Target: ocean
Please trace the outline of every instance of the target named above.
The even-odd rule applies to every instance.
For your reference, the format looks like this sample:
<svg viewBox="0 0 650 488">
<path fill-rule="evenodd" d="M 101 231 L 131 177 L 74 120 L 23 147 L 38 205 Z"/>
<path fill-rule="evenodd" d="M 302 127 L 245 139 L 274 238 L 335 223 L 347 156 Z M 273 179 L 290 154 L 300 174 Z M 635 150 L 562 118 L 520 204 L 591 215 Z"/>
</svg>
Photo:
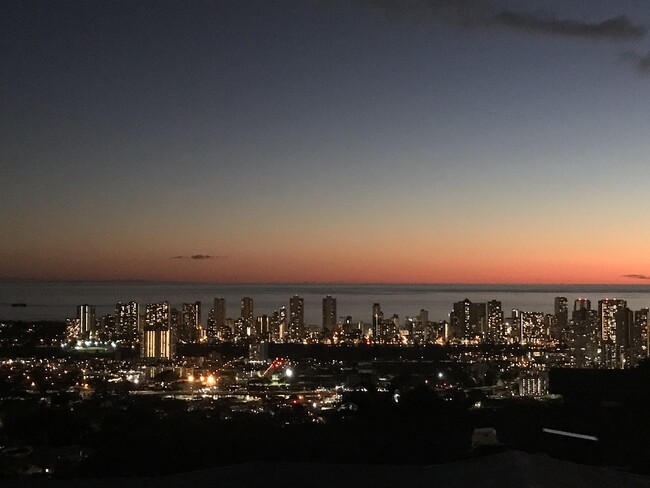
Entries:
<svg viewBox="0 0 650 488">
<path fill-rule="evenodd" d="M 253 298 L 255 315 L 270 314 L 283 305 L 288 308 L 290 296 L 297 294 L 304 298 L 306 325 L 320 325 L 322 321 L 322 298 L 328 294 L 337 298 L 338 315 L 342 317 L 350 315 L 356 321 L 370 322 L 373 303 L 379 303 L 386 317 L 396 314 L 401 318 L 418 315 L 421 308 L 428 310 L 430 320 L 446 320 L 453 303 L 467 298 L 475 302 L 483 302 L 494 299 L 501 301 L 505 315 L 511 308 L 552 314 L 555 296 L 566 296 L 571 310 L 573 300 L 579 297 L 591 299 L 593 309 L 601 298 L 619 298 L 627 300 L 629 307 L 635 310 L 650 306 L 650 285 L 534 285 L 438 284 L 425 285 L 331 284 L 231 284 L 123 282 L 0 282 L 0 320 L 62 320 L 76 315 L 76 306 L 85 303 L 95 305 L 97 316 L 113 312 L 116 302 L 133 300 L 141 304 L 167 300 L 176 308 L 185 302 L 202 301 L 202 320 L 204 324 L 215 297 L 226 298 L 227 316 L 238 318 L 241 297 L 248 296 Z M 12 307 L 11 303 L 25 303 L 27 307 Z"/>
</svg>

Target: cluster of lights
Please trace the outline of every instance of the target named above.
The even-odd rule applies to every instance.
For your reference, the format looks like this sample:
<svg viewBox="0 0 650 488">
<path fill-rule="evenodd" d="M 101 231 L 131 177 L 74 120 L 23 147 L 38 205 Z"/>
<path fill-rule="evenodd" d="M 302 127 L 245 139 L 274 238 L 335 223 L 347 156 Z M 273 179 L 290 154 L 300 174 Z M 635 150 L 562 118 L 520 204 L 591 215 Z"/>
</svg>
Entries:
<svg viewBox="0 0 650 488">
<path fill-rule="evenodd" d="M 210 387 L 214 386 L 216 383 L 216 379 L 214 375 L 211 374 L 206 377 L 206 376 L 201 375 L 198 379 L 198 382 L 204 385 L 206 385 Z M 191 374 L 190 373 L 187 377 L 187 381 L 190 383 L 194 383 L 197 379 Z"/>
</svg>

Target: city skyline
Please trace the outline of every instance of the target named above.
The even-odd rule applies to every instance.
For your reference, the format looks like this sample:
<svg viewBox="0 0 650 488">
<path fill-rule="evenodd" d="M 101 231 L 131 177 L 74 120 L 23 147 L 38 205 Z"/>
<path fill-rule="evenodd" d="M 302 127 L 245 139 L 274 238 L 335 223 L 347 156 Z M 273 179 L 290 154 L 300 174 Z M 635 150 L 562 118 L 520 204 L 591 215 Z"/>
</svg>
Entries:
<svg viewBox="0 0 650 488">
<path fill-rule="evenodd" d="M 636 366 L 649 357 L 650 339 L 648 332 L 649 307 L 634 310 L 624 299 L 606 298 L 599 300 L 597 310 L 591 308 L 591 300 L 580 297 L 575 299 L 570 321 L 568 314 L 568 297 L 554 296 L 554 313 L 515 308 L 506 314 L 499 299 L 473 303 L 469 298 L 454 303 L 446 319 L 431 320 L 427 309 L 422 308 L 417 315 L 401 316 L 383 312 L 380 302 L 373 302 L 370 321 L 349 316 L 336 316 L 336 298 L 328 295 L 322 299 L 322 325 L 305 323 L 305 298 L 294 294 L 289 300 L 289 313 L 284 305 L 270 314 L 254 315 L 252 297 L 241 298 L 240 318 L 225 318 L 219 323 L 214 319 L 225 310 L 225 300 L 216 296 L 206 322 L 201 319 L 201 302 L 183 303 L 181 313 L 167 301 L 139 306 L 136 302 L 130 301 L 126 310 L 121 302 L 115 305 L 115 314 L 98 316 L 94 305 L 78 304 L 76 318 L 66 318 L 66 338 L 61 347 L 73 347 L 78 350 L 87 347 L 140 347 L 142 357 L 151 360 L 170 360 L 176 357 L 177 347 L 188 344 L 215 346 L 226 343 L 250 346 L 252 357 L 263 355 L 269 344 L 319 344 L 329 346 L 450 346 L 506 345 L 563 349 L 562 355 L 571 367 L 622 369 Z M 123 319 L 125 310 L 131 317 L 126 323 Z"/>
<path fill-rule="evenodd" d="M 131 280 L 243 283 L 646 283 L 650 277 L 649 230 L 640 224 L 649 216 L 650 199 L 644 183 L 649 177 L 650 82 L 647 8 L 635 1 L 505 1 L 443 2 L 351 1 L 236 1 L 154 4 L 123 2 L 105 4 L 5 2 L 0 8 L 1 76 L 0 142 L 3 146 L 0 221 L 6 237 L 0 243 L 0 279 Z"/>
</svg>

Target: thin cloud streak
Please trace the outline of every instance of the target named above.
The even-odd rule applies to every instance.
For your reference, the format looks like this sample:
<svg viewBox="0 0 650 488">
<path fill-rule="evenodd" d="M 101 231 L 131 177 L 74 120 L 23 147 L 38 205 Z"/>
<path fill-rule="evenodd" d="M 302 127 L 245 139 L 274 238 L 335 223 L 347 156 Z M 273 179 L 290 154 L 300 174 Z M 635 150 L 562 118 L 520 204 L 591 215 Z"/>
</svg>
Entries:
<svg viewBox="0 0 650 488">
<path fill-rule="evenodd" d="M 621 40 L 642 39 L 648 31 L 644 26 L 634 24 L 629 18 L 624 15 L 608 19 L 599 23 L 593 23 L 571 19 L 561 19 L 551 16 L 541 16 L 527 13 L 508 11 L 503 11 L 495 17 L 496 22 L 501 25 L 509 27 L 525 33 L 581 38 L 596 40 Z"/>
<path fill-rule="evenodd" d="M 624 14 L 597 22 L 574 19 L 561 19 L 552 15 L 522 11 L 500 10 L 491 2 L 484 0 L 360 0 L 361 4 L 374 7 L 389 12 L 398 22 L 408 19 L 419 22 L 436 21 L 454 25 L 463 29 L 485 27 L 509 29 L 522 34 L 579 38 L 593 40 L 609 40 L 613 41 L 641 39 L 647 34 L 647 28 L 640 24 L 636 24 Z"/>
<path fill-rule="evenodd" d="M 623 275 L 623 277 L 628 278 L 643 280 L 650 280 L 650 275 L 640 274 L 625 274 L 627 275 Z"/>
<path fill-rule="evenodd" d="M 182 260 L 217 260 L 224 259 L 228 256 L 207 255 L 203 254 L 197 254 L 188 256 L 180 255 L 171 257 L 171 259 Z"/>
</svg>

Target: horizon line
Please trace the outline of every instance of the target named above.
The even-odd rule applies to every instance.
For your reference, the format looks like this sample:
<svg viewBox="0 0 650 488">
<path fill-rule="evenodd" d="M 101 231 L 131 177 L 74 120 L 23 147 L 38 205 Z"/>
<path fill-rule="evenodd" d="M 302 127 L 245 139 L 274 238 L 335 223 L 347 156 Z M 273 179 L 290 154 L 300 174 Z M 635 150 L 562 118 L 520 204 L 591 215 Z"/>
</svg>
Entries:
<svg viewBox="0 0 650 488">
<path fill-rule="evenodd" d="M 265 281 L 255 282 L 235 282 L 211 281 L 136 279 L 99 279 L 77 278 L 0 278 L 0 283 L 92 283 L 157 284 L 182 284 L 205 285 L 232 286 L 290 286 L 294 285 L 309 286 L 341 285 L 346 286 L 546 286 L 650 286 L 650 282 L 641 280 L 631 283 L 591 282 L 576 283 L 562 282 L 441 282 L 382 282 L 328 281 L 289 281 L 269 282 Z"/>
</svg>

